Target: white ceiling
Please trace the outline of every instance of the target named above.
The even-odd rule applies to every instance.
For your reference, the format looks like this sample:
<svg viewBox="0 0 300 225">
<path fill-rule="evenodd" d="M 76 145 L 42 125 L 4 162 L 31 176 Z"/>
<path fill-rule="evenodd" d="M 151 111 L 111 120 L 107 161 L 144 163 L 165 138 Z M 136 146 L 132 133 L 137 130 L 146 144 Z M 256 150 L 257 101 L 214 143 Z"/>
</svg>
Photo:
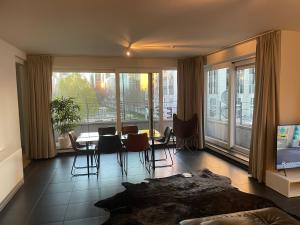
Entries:
<svg viewBox="0 0 300 225">
<path fill-rule="evenodd" d="M 0 0 L 0 37 L 28 53 L 36 53 L 60 55 L 122 56 L 126 47 L 131 43 L 134 56 L 143 57 L 180 57 L 204 54 L 271 29 L 300 30 L 300 0 Z"/>
</svg>

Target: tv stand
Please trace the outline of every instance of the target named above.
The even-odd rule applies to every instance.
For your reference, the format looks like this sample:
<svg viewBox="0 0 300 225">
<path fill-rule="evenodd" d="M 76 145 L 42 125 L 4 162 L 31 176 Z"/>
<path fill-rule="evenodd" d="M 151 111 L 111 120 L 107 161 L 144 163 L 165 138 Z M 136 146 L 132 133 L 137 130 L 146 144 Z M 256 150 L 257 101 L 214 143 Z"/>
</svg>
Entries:
<svg viewBox="0 0 300 225">
<path fill-rule="evenodd" d="M 298 169 L 288 169 L 290 170 L 283 169 L 284 173 L 283 175 L 280 171 L 267 171 L 266 174 L 266 185 L 276 191 L 287 197 L 296 197 L 300 196 L 300 168 L 296 168 Z"/>
</svg>

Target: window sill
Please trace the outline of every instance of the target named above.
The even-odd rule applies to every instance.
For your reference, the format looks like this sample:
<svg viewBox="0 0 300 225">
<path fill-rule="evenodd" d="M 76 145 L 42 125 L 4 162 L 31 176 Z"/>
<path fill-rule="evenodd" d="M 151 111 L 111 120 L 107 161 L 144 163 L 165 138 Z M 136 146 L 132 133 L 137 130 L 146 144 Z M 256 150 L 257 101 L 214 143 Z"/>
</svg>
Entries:
<svg viewBox="0 0 300 225">
<path fill-rule="evenodd" d="M 215 145 L 211 143 L 206 143 L 205 147 L 206 146 L 209 149 L 219 154 L 220 154 L 225 157 L 235 161 L 242 165 L 243 167 L 247 168 L 249 165 L 249 157 L 245 154 L 240 153 L 233 150 L 227 150 L 218 146 Z"/>
</svg>

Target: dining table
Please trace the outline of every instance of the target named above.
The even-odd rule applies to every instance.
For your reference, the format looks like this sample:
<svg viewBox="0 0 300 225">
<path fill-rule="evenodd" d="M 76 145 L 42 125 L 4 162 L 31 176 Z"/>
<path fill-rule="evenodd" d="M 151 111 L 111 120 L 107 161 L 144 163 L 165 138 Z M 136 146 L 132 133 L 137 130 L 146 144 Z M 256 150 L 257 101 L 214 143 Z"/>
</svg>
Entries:
<svg viewBox="0 0 300 225">
<path fill-rule="evenodd" d="M 97 132 L 82 132 L 78 137 L 76 140 L 77 143 L 86 145 L 87 153 L 87 164 L 88 162 L 87 169 L 87 176 L 94 175 L 97 173 L 90 173 L 89 159 L 90 155 L 88 150 L 91 145 L 91 144 L 96 143 L 99 141 L 99 133 Z M 116 135 L 120 135 L 120 137 L 122 141 L 126 141 L 128 136 L 127 134 L 122 134 L 118 132 L 116 132 Z M 148 137 L 150 137 L 150 130 L 148 129 L 142 129 L 138 131 L 139 134 L 146 133 L 147 133 Z M 160 132 L 154 129 L 153 136 L 154 139 L 160 138 L 161 136 Z M 151 138 L 149 138 L 149 144 L 150 146 L 158 144 L 160 144 L 160 143 L 154 140 L 153 142 Z M 92 161 L 91 159 L 91 163 L 92 165 Z M 93 157 L 92 154 L 91 157 Z"/>
</svg>

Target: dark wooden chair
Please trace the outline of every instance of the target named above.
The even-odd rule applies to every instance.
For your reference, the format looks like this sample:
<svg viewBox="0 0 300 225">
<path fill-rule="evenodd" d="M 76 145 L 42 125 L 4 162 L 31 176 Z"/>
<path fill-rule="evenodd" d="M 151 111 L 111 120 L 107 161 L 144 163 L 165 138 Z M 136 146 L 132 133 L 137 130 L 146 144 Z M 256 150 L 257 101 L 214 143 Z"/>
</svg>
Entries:
<svg viewBox="0 0 300 225">
<path fill-rule="evenodd" d="M 69 133 L 68 133 L 71 143 L 73 149 L 75 153 L 75 154 L 71 170 L 71 175 L 74 176 L 87 175 L 96 174 L 94 173 L 75 173 L 75 170 L 78 169 L 88 169 L 97 167 L 97 165 L 95 161 L 95 166 L 93 165 L 94 163 L 93 161 L 94 159 L 93 155 L 94 156 L 96 151 L 96 147 L 97 146 L 93 145 L 88 146 L 88 149 L 86 146 L 82 147 L 78 147 L 78 146 L 71 132 Z M 85 166 L 76 166 L 77 157 L 80 155 L 86 155 L 87 159 L 87 165 Z M 91 157 L 91 167 L 90 164 L 90 155 Z"/>
<path fill-rule="evenodd" d="M 99 130 L 98 131 L 99 135 L 106 135 L 110 134 L 111 135 L 115 135 L 116 133 L 116 128 L 114 127 L 101 127 L 97 129 Z"/>
<path fill-rule="evenodd" d="M 145 167 L 150 174 L 150 170 L 149 157 L 148 150 L 150 150 L 150 144 L 149 146 L 148 136 L 146 133 L 138 134 L 133 134 L 129 133 L 128 136 L 127 141 L 123 144 L 125 145 L 125 149 L 124 154 L 125 152 L 123 163 L 124 161 L 124 165 L 123 165 L 125 173 L 127 176 L 128 168 L 128 152 L 137 152 L 139 153 L 139 157 L 141 162 Z"/>
<path fill-rule="evenodd" d="M 157 166 L 160 167 L 164 167 L 173 166 L 173 158 L 169 147 L 170 141 L 172 134 L 172 129 L 170 127 L 166 127 L 164 132 L 164 136 L 161 138 L 155 141 L 155 145 L 163 149 L 165 156 L 165 158 L 157 159 L 155 160 L 158 161 L 166 161 L 168 158 L 167 151 L 168 151 L 171 162 L 171 164 L 164 165 L 162 166 Z"/>
<path fill-rule="evenodd" d="M 99 134 L 99 140 L 97 150 L 97 170 L 99 173 L 100 161 L 100 154 L 106 154 L 117 153 L 117 162 L 120 164 L 122 173 L 123 175 L 123 162 L 122 158 L 123 148 L 122 143 L 119 136 L 117 135 L 100 135 L 100 131 Z"/>
</svg>

